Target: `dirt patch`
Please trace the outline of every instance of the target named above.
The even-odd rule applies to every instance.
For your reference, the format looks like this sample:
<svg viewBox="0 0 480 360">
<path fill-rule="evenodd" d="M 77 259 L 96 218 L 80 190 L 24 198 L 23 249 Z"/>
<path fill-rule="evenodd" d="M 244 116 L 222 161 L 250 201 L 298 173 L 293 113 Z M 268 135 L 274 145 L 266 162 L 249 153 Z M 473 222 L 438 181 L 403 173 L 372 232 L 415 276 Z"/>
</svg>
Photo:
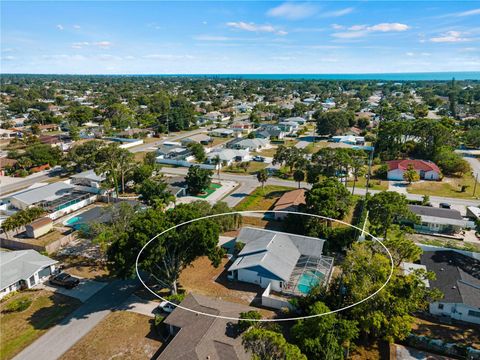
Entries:
<svg viewBox="0 0 480 360">
<path fill-rule="evenodd" d="M 109 359 L 130 359 L 134 360 L 147 359 L 151 359 L 162 345 L 160 338 L 157 334 L 152 325 L 153 319 L 143 315 L 125 311 L 115 311 L 102 320 L 95 328 L 86 335 L 67 352 L 60 358 L 63 360 L 98 359 L 96 360 Z"/>
<path fill-rule="evenodd" d="M 432 322 L 426 319 L 419 318 L 415 318 L 415 322 L 412 328 L 412 333 L 425 336 L 436 339 L 440 339 L 446 342 L 462 344 L 480 350 L 480 326 L 468 326 L 444 324 Z"/>
<path fill-rule="evenodd" d="M 263 289 L 252 284 L 228 281 L 226 277 L 228 267 L 232 264 L 225 257 L 218 268 L 212 266 L 210 260 L 206 257 L 201 257 L 195 261 L 192 265 L 184 270 L 181 275 L 179 282 L 182 288 L 188 292 L 193 292 L 223 300 L 248 305 L 254 305 L 258 303 Z M 269 310 L 259 309 L 264 317 L 271 317 L 276 314 Z"/>
<path fill-rule="evenodd" d="M 11 359 L 16 354 L 25 348 L 49 329 L 57 324 L 70 313 L 78 307 L 81 303 L 76 299 L 46 290 L 29 290 L 20 292 L 0 303 L 0 310 L 2 310 L 12 301 L 20 297 L 27 297 L 33 301 L 30 307 L 24 311 L 5 314 L 0 314 L 0 352 L 2 355 L 1 359 Z"/>
<path fill-rule="evenodd" d="M 351 360 L 362 360 L 385 359 L 389 359 L 389 347 L 388 343 L 378 343 L 376 342 L 372 344 L 363 342 L 359 342 L 351 352 L 349 358 Z"/>
</svg>

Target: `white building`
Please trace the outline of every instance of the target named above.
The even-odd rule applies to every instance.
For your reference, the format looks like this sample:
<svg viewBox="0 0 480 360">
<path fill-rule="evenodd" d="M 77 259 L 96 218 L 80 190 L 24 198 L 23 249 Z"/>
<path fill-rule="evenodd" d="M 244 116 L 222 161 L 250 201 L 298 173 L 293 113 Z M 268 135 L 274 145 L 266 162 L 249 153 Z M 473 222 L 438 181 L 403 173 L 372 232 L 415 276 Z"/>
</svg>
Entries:
<svg viewBox="0 0 480 360">
<path fill-rule="evenodd" d="M 430 287 L 439 289 L 445 296 L 440 300 L 429 304 L 429 312 L 434 315 L 442 316 L 471 323 L 480 324 L 480 261 L 468 256 L 449 250 L 444 251 L 427 251 L 422 254 L 421 259 L 421 264 L 425 266 L 428 271 L 433 271 L 436 275 L 436 279 L 429 281 Z"/>
<path fill-rule="evenodd" d="M 0 252 L 0 299 L 12 292 L 25 288 L 29 289 L 46 280 L 54 273 L 57 261 L 40 254 L 34 250 L 19 250 L 21 251 Z"/>
</svg>

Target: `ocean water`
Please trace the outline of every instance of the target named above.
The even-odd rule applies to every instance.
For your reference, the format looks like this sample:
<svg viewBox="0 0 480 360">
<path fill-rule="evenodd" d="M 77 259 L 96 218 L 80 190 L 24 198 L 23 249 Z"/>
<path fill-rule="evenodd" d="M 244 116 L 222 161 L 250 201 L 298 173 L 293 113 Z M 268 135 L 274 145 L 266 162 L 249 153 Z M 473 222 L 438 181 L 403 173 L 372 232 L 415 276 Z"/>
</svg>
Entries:
<svg viewBox="0 0 480 360">
<path fill-rule="evenodd" d="M 360 74 L 174 74 L 170 75 L 162 74 L 154 75 L 165 77 L 187 77 L 233 79 L 273 80 L 368 80 L 391 81 L 442 81 L 454 79 L 459 80 L 480 80 L 480 71 L 473 72 L 424 72 L 402 73 L 382 73 Z"/>
</svg>

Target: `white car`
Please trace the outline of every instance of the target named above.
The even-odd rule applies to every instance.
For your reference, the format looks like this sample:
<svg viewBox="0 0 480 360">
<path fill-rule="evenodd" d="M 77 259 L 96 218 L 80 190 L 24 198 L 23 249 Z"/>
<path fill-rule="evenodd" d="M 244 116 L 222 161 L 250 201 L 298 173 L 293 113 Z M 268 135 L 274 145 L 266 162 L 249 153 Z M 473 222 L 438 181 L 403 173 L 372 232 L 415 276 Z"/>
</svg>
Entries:
<svg viewBox="0 0 480 360">
<path fill-rule="evenodd" d="M 166 301 L 162 301 L 158 306 L 157 309 L 162 312 L 169 313 L 173 312 L 175 310 L 176 306 Z"/>
</svg>

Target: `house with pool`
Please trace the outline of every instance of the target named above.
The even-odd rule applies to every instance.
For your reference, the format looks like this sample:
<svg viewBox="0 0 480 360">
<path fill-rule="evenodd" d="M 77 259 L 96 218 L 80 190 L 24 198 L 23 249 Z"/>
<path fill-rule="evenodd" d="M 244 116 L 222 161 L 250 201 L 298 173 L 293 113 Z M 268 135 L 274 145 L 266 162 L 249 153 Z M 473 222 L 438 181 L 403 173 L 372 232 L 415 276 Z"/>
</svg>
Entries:
<svg viewBox="0 0 480 360">
<path fill-rule="evenodd" d="M 322 253 L 325 240 L 317 238 L 297 235 L 293 234 L 249 227 L 242 227 L 234 242 L 244 244 L 242 249 L 234 259 L 228 270 L 227 278 L 232 281 L 238 281 L 256 284 L 267 290 L 267 295 L 271 292 L 289 296 L 305 296 L 314 286 L 327 284 L 330 278 L 333 266 L 333 258 L 325 256 Z"/>
</svg>

